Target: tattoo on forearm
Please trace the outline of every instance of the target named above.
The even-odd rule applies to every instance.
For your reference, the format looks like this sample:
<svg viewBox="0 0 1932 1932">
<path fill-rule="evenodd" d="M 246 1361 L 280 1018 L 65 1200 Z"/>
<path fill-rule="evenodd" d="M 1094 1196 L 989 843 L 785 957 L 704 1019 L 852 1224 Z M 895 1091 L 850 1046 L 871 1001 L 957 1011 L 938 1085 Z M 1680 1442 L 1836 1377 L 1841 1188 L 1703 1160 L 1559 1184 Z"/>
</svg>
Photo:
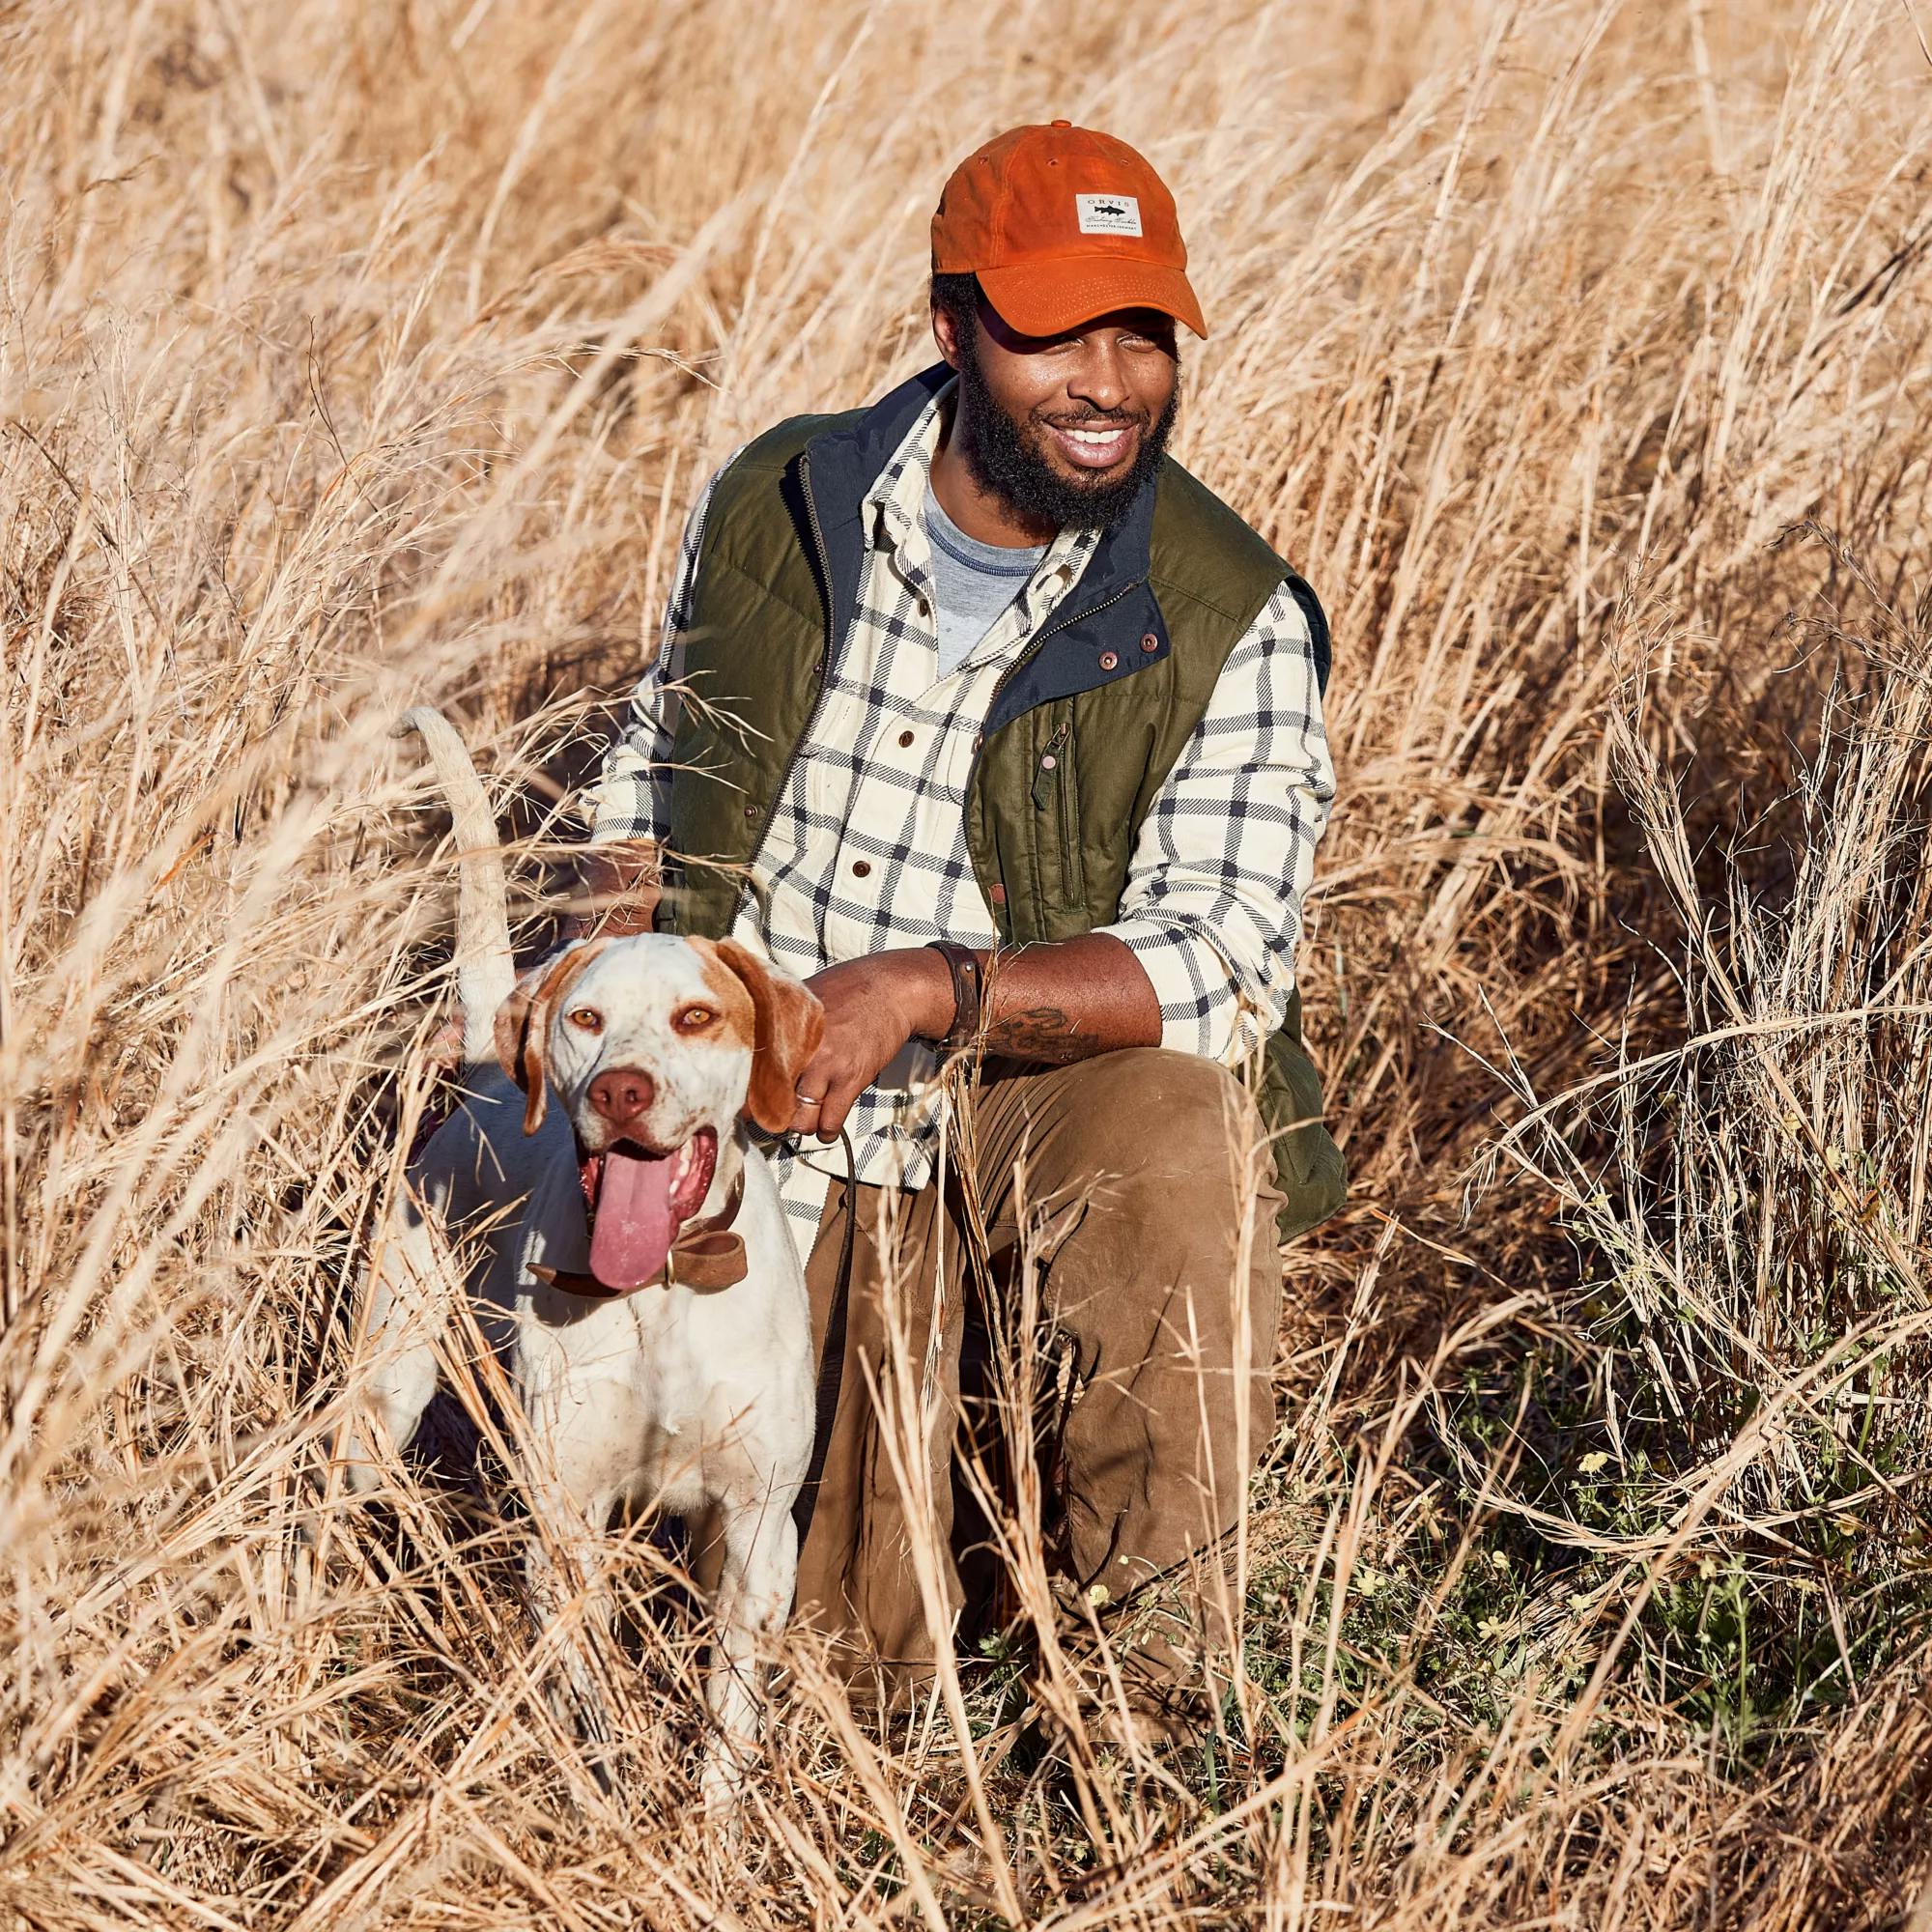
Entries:
<svg viewBox="0 0 1932 1932">
<path fill-rule="evenodd" d="M 982 1037 L 987 1051 L 1045 1062 L 1073 1062 L 1093 1055 L 1101 1048 L 1099 1036 L 1077 1030 L 1065 1011 L 1047 1006 L 1006 1015 L 985 1025 Z"/>
</svg>

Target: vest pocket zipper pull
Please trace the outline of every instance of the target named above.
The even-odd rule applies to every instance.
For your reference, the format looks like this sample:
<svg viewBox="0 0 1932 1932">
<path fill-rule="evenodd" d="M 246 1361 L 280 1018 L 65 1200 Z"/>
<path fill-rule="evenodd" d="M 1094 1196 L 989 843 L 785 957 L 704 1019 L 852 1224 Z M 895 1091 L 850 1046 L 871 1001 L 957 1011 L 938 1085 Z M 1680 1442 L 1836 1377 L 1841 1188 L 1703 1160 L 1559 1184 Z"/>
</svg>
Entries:
<svg viewBox="0 0 1932 1932">
<path fill-rule="evenodd" d="M 1033 801 L 1037 809 L 1045 810 L 1048 806 L 1057 784 L 1059 759 L 1058 754 L 1069 736 L 1070 724 L 1063 722 L 1048 742 L 1037 764 L 1033 788 Z"/>
</svg>

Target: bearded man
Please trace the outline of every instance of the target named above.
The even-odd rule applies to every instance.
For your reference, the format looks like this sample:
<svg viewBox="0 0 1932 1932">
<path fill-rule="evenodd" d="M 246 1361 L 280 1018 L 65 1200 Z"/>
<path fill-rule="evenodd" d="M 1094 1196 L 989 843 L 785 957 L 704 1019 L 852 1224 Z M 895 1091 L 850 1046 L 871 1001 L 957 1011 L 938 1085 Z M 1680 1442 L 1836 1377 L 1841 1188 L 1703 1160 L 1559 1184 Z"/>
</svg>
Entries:
<svg viewBox="0 0 1932 1932">
<path fill-rule="evenodd" d="M 970 1324 L 1010 1329 L 1021 1249 L 1037 1268 L 1053 1376 L 1046 1556 L 1061 1589 L 1118 1613 L 1184 1576 L 1181 1623 L 1126 1638 L 1156 1706 L 1228 1633 L 1217 1560 L 1274 1420 L 1269 1381 L 1283 1280 L 1277 1243 L 1335 1210 L 1345 1180 L 1300 1037 L 1293 959 L 1314 855 L 1333 796 L 1321 713 L 1328 629 L 1313 592 L 1256 533 L 1164 452 L 1179 397 L 1176 324 L 1206 335 L 1171 195 L 1146 159 L 1119 140 L 1059 121 L 1001 134 L 952 173 L 932 222 L 931 320 L 943 362 L 852 414 L 789 419 L 747 445 L 710 480 L 689 521 L 662 647 L 603 766 L 586 874 L 609 929 L 738 936 L 809 981 L 826 1008 L 825 1043 L 799 1082 L 793 1137 L 772 1151 L 824 1347 L 848 1221 L 856 1222 L 838 1406 L 800 1564 L 797 1615 L 838 1634 L 848 1660 L 902 1686 L 934 1652 L 901 1491 L 922 1489 L 950 1539 L 962 1343 Z M 910 1339 L 913 1406 L 936 1311 L 939 1401 L 918 1461 L 895 1463 L 882 1407 L 890 1308 Z M 963 1052 L 968 1091 L 951 1121 L 941 1065 Z M 949 1614 L 962 1601 L 957 1570 L 940 1553 Z M 1232 1067 L 1261 1065 L 1260 1109 Z"/>
</svg>

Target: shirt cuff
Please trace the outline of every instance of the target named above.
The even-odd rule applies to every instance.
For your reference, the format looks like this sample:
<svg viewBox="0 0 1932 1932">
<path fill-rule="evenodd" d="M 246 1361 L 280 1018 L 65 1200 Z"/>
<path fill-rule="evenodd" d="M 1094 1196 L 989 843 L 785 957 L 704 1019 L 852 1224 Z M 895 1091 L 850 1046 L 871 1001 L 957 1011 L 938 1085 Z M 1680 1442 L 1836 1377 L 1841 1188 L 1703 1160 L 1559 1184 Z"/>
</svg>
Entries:
<svg viewBox="0 0 1932 1932">
<path fill-rule="evenodd" d="M 1242 1035 L 1254 1030 L 1240 1026 L 1242 1005 L 1233 972 L 1222 953 L 1191 924 L 1139 915 L 1094 929 L 1111 934 L 1127 946 L 1140 962 L 1155 992 L 1162 1017 L 1161 1046 L 1231 1065 L 1254 1044 Z"/>
</svg>

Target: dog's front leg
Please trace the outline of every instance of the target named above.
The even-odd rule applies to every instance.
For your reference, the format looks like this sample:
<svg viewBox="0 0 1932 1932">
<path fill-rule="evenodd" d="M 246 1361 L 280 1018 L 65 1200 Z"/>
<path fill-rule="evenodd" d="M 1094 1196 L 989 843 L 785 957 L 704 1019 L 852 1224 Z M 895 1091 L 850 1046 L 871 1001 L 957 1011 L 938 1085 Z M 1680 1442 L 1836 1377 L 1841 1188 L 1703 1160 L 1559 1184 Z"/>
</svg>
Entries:
<svg viewBox="0 0 1932 1932">
<path fill-rule="evenodd" d="M 598 1669 L 613 1621 L 612 1598 L 603 1576 L 599 1540 L 609 1510 L 608 1498 L 586 1515 L 559 1485 L 547 1487 L 531 1497 L 534 1525 L 526 1548 L 526 1583 L 542 1657 L 540 1668 L 545 1699 L 558 1724 L 590 1745 L 599 1784 L 610 1789 L 602 1760 L 615 1736 Z"/>
<path fill-rule="evenodd" d="M 713 1724 L 702 1776 L 702 1794 L 707 1810 L 718 1811 L 734 1804 L 757 1737 L 757 1702 L 763 1673 L 756 1658 L 758 1636 L 779 1629 L 790 1608 L 796 1584 L 797 1540 L 791 1510 L 770 1499 L 748 1508 L 724 1509 L 721 1525 L 723 1551 L 713 1607 L 716 1630 L 705 1694 Z"/>
<path fill-rule="evenodd" d="M 606 1571 L 602 1536 L 625 1490 L 640 1428 L 622 1388 L 607 1383 L 579 1384 L 570 1378 L 568 1362 L 526 1331 L 516 1369 L 528 1431 L 525 1463 L 532 1528 L 526 1551 L 526 1576 L 530 1608 L 545 1657 L 541 1669 L 546 1701 L 563 1728 L 575 1730 L 590 1746 L 599 1784 L 611 1789 L 604 1759 L 615 1736 L 605 1677 L 614 1607 Z"/>
</svg>

